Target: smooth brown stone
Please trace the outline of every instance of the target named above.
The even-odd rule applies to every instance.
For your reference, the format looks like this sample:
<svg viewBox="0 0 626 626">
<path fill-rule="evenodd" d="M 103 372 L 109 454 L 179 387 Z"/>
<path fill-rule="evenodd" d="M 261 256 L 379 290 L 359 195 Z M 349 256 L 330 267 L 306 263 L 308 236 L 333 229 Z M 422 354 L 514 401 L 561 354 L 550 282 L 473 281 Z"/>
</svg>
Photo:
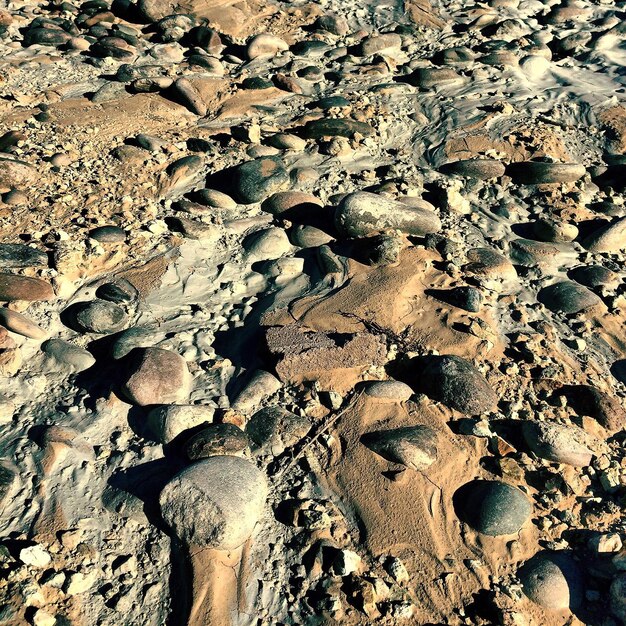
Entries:
<svg viewBox="0 0 626 626">
<path fill-rule="evenodd" d="M 54 297 L 54 292 L 50 284 L 42 280 L 35 278 L 12 274 L 2 273 L 0 276 L 0 301 L 13 301 L 17 300 L 34 301 L 48 300 Z"/>
</svg>

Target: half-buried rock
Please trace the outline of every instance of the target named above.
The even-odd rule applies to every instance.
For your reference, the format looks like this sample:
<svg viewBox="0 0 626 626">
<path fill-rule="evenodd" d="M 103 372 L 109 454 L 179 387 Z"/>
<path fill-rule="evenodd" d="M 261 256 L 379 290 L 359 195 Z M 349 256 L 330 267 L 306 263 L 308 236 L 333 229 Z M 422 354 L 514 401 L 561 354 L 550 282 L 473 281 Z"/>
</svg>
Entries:
<svg viewBox="0 0 626 626">
<path fill-rule="evenodd" d="M 239 201 L 245 204 L 249 204 L 263 201 L 272 194 L 287 186 L 289 180 L 289 176 L 282 162 L 278 158 L 268 157 L 246 162 L 236 167 L 233 173 L 233 193 Z"/>
<path fill-rule="evenodd" d="M 583 596 L 583 582 L 580 568 L 569 552 L 550 552 L 546 551 L 537 554 L 524 564 L 518 574 L 524 592 L 530 600 L 546 609 L 559 610 L 568 608 L 575 609 L 580 606 Z"/>
<path fill-rule="evenodd" d="M 134 349 L 129 355 L 130 364 L 126 381 L 122 387 L 122 391 L 133 403 L 143 406 L 155 404 L 163 404 L 180 403 L 187 397 L 190 383 L 190 376 L 185 359 L 173 352 L 165 349 L 151 347 Z"/>
<path fill-rule="evenodd" d="M 17 300 L 34 301 L 48 300 L 55 296 L 51 284 L 39 279 L 13 274 L 2 273 L 0 276 L 0 301 L 13 301 Z"/>
<path fill-rule="evenodd" d="M 586 170 L 584 166 L 576 163 L 565 163 L 534 161 L 527 161 L 508 164 L 506 168 L 506 172 L 517 184 L 533 185 L 555 183 L 568 183 L 577 181 L 585 174 Z"/>
<path fill-rule="evenodd" d="M 405 234 L 421 236 L 439 231 L 441 227 L 440 220 L 429 203 L 423 201 L 423 208 L 408 206 L 400 202 L 369 192 L 355 192 L 344 197 L 338 207 L 335 216 L 336 227 L 344 235 L 350 237 L 366 237 L 380 234 L 392 230 L 399 230 Z"/>
<path fill-rule="evenodd" d="M 567 314 L 573 314 L 590 308 L 602 303 L 601 298 L 585 287 L 577 283 L 568 280 L 558 282 L 543 288 L 538 295 L 538 300 L 553 312 L 559 312 Z"/>
<path fill-rule="evenodd" d="M 203 546 L 223 550 L 230 550 L 239 547 L 250 537 L 263 510 L 267 494 L 267 483 L 264 474 L 248 461 L 239 457 L 229 456 L 214 456 L 186 468 L 167 483 L 160 495 L 160 505 L 163 518 L 179 538 L 189 545 Z"/>
<path fill-rule="evenodd" d="M 498 397 L 480 371 L 470 362 L 458 356 L 449 355 L 447 356 L 429 357 L 429 361 L 423 372 L 420 385 L 424 393 L 451 408 L 469 415 L 474 415 L 490 411 L 494 408 L 498 401 Z"/>
<path fill-rule="evenodd" d="M 575 425 L 565 425 L 554 423 L 531 421 L 525 421 L 522 426 L 523 435 L 529 447 L 537 456 L 550 461 L 581 467 L 590 465 L 594 453 L 592 449 L 593 443 L 591 436 Z"/>
<path fill-rule="evenodd" d="M 123 308 L 116 304 L 105 300 L 96 299 L 90 302 L 80 303 L 72 308 L 73 323 L 79 329 L 84 332 L 92 332 L 100 334 L 109 334 L 121 330 L 125 325 L 127 321 L 127 315 Z"/>
<path fill-rule="evenodd" d="M 367 433 L 361 437 L 361 442 L 371 450 L 390 462 L 402 464 L 413 470 L 423 470 L 429 467 L 437 458 L 437 433 L 429 427 L 418 425 L 419 426 L 404 427 Z"/>
<path fill-rule="evenodd" d="M 229 423 L 219 423 L 208 425 L 189 439 L 185 447 L 186 454 L 190 460 L 197 460 L 213 456 L 237 454 L 248 447 L 250 443 L 248 436 L 239 428 L 233 424 Z"/>
<path fill-rule="evenodd" d="M 439 167 L 439 171 L 445 174 L 451 174 L 481 180 L 487 180 L 503 176 L 505 172 L 505 166 L 501 161 L 494 159 L 466 159 L 447 163 Z"/>
<path fill-rule="evenodd" d="M 188 405 L 167 404 L 156 407 L 149 412 L 147 418 L 147 426 L 150 433 L 158 441 L 164 444 L 170 443 L 179 435 L 185 431 L 199 426 L 203 424 L 212 422 L 214 411 L 212 407 L 205 405 Z"/>
<path fill-rule="evenodd" d="M 274 406 L 261 409 L 254 414 L 246 426 L 246 433 L 257 446 L 270 452 L 274 455 L 279 455 L 287 448 L 292 446 L 302 439 L 309 431 L 311 427 L 311 423 L 308 418 L 299 416 L 281 407 Z"/>
<path fill-rule="evenodd" d="M 497 481 L 475 480 L 459 488 L 454 496 L 454 502 L 455 510 L 460 519 L 482 534 L 493 536 L 508 535 L 517 533 L 529 517 L 532 511 L 531 503 L 525 494 L 518 489 L 502 482 Z"/>
</svg>

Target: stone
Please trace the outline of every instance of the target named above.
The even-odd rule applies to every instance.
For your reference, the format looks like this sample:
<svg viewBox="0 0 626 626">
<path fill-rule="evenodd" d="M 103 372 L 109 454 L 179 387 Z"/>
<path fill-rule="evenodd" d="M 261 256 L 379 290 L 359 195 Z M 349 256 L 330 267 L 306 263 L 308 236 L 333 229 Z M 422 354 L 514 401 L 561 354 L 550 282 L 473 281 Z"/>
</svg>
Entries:
<svg viewBox="0 0 626 626">
<path fill-rule="evenodd" d="M 15 311 L 5 308 L 0 308 L 0 324 L 10 331 L 32 339 L 42 339 L 47 336 L 47 332 L 27 317 Z"/>
<path fill-rule="evenodd" d="M 502 177 L 505 172 L 505 166 L 500 160 L 493 159 L 476 158 L 478 159 L 467 159 L 446 163 L 439 168 L 439 171 L 445 174 L 451 174 L 481 180 L 488 180 Z"/>
<path fill-rule="evenodd" d="M 147 429 L 156 440 L 165 445 L 170 443 L 180 435 L 186 431 L 212 422 L 215 410 L 211 407 L 206 405 L 194 405 L 166 404 L 154 408 L 149 411 L 146 420 Z"/>
<path fill-rule="evenodd" d="M 311 248 L 325 245 L 333 241 L 334 238 L 322 230 L 313 226 L 305 225 L 297 225 L 290 231 L 289 236 L 291 243 L 295 246 L 302 248 Z"/>
<path fill-rule="evenodd" d="M 578 415 L 592 417 L 604 428 L 610 432 L 614 433 L 626 428 L 626 410 L 619 398 L 590 385 L 566 385 L 557 391 L 555 395 L 565 397 L 568 403 Z"/>
<path fill-rule="evenodd" d="M 596 230 L 583 240 L 583 246 L 594 253 L 616 253 L 626 249 L 626 218 L 621 218 Z"/>
<path fill-rule="evenodd" d="M 598 554 L 619 553 L 622 549 L 622 539 L 618 533 L 602 533 L 594 536 L 589 539 L 588 544 L 589 548 Z"/>
<path fill-rule="evenodd" d="M 449 355 L 428 357 L 428 362 L 420 377 L 421 382 L 420 386 L 424 393 L 436 400 L 451 408 L 468 415 L 476 415 L 493 410 L 497 404 L 498 397 L 485 378 L 471 362 L 458 356 Z"/>
<path fill-rule="evenodd" d="M 0 188 L 4 191 L 14 188 L 19 188 L 27 185 L 31 183 L 36 179 L 37 171 L 33 166 L 23 161 L 2 157 L 0 157 Z"/>
<path fill-rule="evenodd" d="M 553 284 L 543 288 L 538 295 L 538 300 L 553 312 L 558 313 L 572 314 L 580 312 L 596 306 L 602 303 L 602 299 L 585 287 L 577 283 L 571 281 L 565 280 Z"/>
<path fill-rule="evenodd" d="M 435 292 L 437 298 L 454 306 L 465 310 L 469 312 L 479 312 L 483 301 L 483 297 L 481 291 L 475 287 L 469 286 L 461 286 L 448 290 Z"/>
<path fill-rule="evenodd" d="M 207 547 L 223 550 L 232 550 L 242 545 L 251 535 L 264 507 L 268 490 L 266 478 L 253 464 L 242 458 L 231 456 L 214 456 L 198 462 L 185 469 L 168 482 L 160 494 L 159 500 L 163 519 L 178 537 L 189 545 Z"/>
<path fill-rule="evenodd" d="M 560 243 L 567 243 L 573 241 L 578 237 L 579 231 L 576 225 L 548 219 L 539 219 L 533 223 L 533 233 L 540 241 Z"/>
<path fill-rule="evenodd" d="M 49 613 L 43 609 L 37 609 L 32 618 L 33 622 L 33 626 L 54 626 L 57 624 L 57 620 L 55 616 Z"/>
<path fill-rule="evenodd" d="M 133 327 L 122 332 L 116 339 L 111 348 L 111 354 L 114 359 L 120 359 L 127 355 L 135 348 L 147 348 L 157 343 L 158 332 L 149 328 L 137 327 Z"/>
<path fill-rule="evenodd" d="M 420 471 L 426 469 L 437 460 L 437 433 L 431 428 L 419 425 L 386 430 L 381 430 L 364 434 L 361 438 L 361 443 L 388 461 L 401 464 L 411 469 Z"/>
<path fill-rule="evenodd" d="M 413 391 L 409 385 L 398 381 L 389 380 L 383 381 L 376 381 L 365 384 L 365 392 L 369 397 L 386 400 L 392 400 L 398 402 L 405 402 L 413 395 Z"/>
<path fill-rule="evenodd" d="M 54 295 L 53 289 L 49 283 L 39 279 L 14 274 L 0 273 L 0 301 L 5 301 L 7 302 L 19 300 L 30 301 L 43 301 L 52 299 Z"/>
<path fill-rule="evenodd" d="M 38 568 L 43 568 L 50 564 L 52 559 L 49 553 L 41 545 L 37 544 L 21 549 L 19 555 L 19 560 L 28 565 Z"/>
<path fill-rule="evenodd" d="M 564 425 L 556 423 L 533 421 L 524 421 L 522 425 L 522 433 L 529 447 L 537 456 L 550 461 L 580 467 L 589 466 L 594 455 L 592 438 L 582 429 L 574 425 Z"/>
<path fill-rule="evenodd" d="M 248 44 L 246 52 L 248 59 L 252 60 L 261 57 L 271 57 L 276 56 L 279 52 L 288 50 L 289 46 L 285 41 L 278 37 L 267 33 L 262 33 L 251 38 Z"/>
<path fill-rule="evenodd" d="M 550 610 L 575 609 L 580 606 L 583 598 L 583 590 L 582 573 L 578 565 L 569 552 L 551 552 L 545 551 L 537 554 L 524 564 L 518 572 L 518 577 L 522 585 L 522 589 L 528 598 L 542 607 Z"/>
<path fill-rule="evenodd" d="M 527 267 L 544 266 L 552 266 L 557 264 L 559 260 L 559 255 L 564 252 L 563 247 L 555 243 L 520 238 L 510 241 L 510 255 L 511 259 L 515 264 Z"/>
<path fill-rule="evenodd" d="M 286 233 L 282 228 L 275 227 L 271 227 L 256 232 L 246 238 L 243 244 L 244 248 L 249 256 L 257 261 L 264 260 L 278 259 L 282 256 L 291 252 L 292 246 Z"/>
<path fill-rule="evenodd" d="M 246 413 L 255 409 L 260 405 L 263 400 L 277 392 L 282 386 L 281 382 L 274 376 L 268 372 L 263 370 L 256 370 L 245 387 L 241 390 L 232 403 L 231 406 L 234 410 Z"/>
<path fill-rule="evenodd" d="M 298 443 L 310 431 L 311 423 L 308 418 L 297 415 L 278 406 L 264 408 L 256 412 L 250 419 L 245 429 L 248 436 L 258 447 L 276 456 L 282 454 L 285 449 Z"/>
<path fill-rule="evenodd" d="M 342 15 L 326 14 L 319 17 L 315 23 L 317 28 L 338 36 L 342 36 L 348 34 L 349 30 L 349 25 L 347 19 Z"/>
<path fill-rule="evenodd" d="M 599 288 L 604 287 L 608 288 L 615 287 L 620 281 L 619 275 L 606 267 L 599 265 L 590 265 L 575 268 L 568 273 L 568 276 L 577 282 L 589 288 Z"/>
<path fill-rule="evenodd" d="M 103 226 L 92 229 L 89 233 L 90 238 L 102 243 L 106 244 L 123 243 L 126 239 L 126 234 L 123 229 L 113 225 L 106 225 L 108 226 Z"/>
<path fill-rule="evenodd" d="M 97 572 L 93 570 L 86 574 L 78 572 L 71 574 L 64 588 L 65 593 L 70 596 L 77 595 L 87 592 L 95 585 L 97 578 Z"/>
<path fill-rule="evenodd" d="M 526 161 L 508 164 L 506 170 L 506 174 L 512 178 L 515 183 L 526 185 L 532 185 L 562 183 L 569 183 L 574 182 L 581 178 L 586 172 L 585 166 L 574 163 L 564 163 L 533 161 Z"/>
<path fill-rule="evenodd" d="M 237 199 L 244 204 L 250 204 L 263 201 L 269 196 L 289 184 L 289 176 L 282 162 L 273 156 L 249 161 L 237 166 L 234 171 L 233 182 L 233 191 Z"/>
<path fill-rule="evenodd" d="M 338 230 L 347 237 L 366 237 L 384 233 L 390 230 L 398 230 L 407 234 L 420 236 L 439 231 L 441 227 L 441 221 L 434 211 L 426 208 L 409 207 L 402 203 L 370 192 L 358 192 L 346 195 L 340 203 L 335 214 L 335 224 Z"/>
<path fill-rule="evenodd" d="M 177 99 L 193 113 L 202 117 L 206 115 L 207 111 L 207 106 L 202 97 L 199 91 L 187 78 L 181 77 L 176 80 L 172 86 L 172 90 Z"/>
<path fill-rule="evenodd" d="M 50 358 L 57 362 L 58 364 L 66 366 L 77 372 L 80 372 L 88 369 L 94 365 L 96 360 L 90 352 L 69 342 L 55 338 L 48 340 L 42 344 L 42 351 Z"/>
<path fill-rule="evenodd" d="M 96 290 L 95 294 L 97 298 L 118 304 L 129 304 L 139 300 L 139 292 L 130 281 L 121 278 L 114 281 L 101 284 Z"/>
<path fill-rule="evenodd" d="M 367 37 L 360 43 L 360 51 L 363 56 L 370 56 L 377 54 L 387 53 L 395 50 L 399 50 L 402 46 L 402 37 L 396 33 L 386 33 L 384 34 Z"/>
<path fill-rule="evenodd" d="M 367 123 L 345 118 L 327 118 L 309 121 L 299 130 L 299 134 L 306 139 L 321 139 L 327 137 L 343 137 L 351 139 L 358 135 L 364 137 L 368 137 L 374 134 L 374 129 Z"/>
<path fill-rule="evenodd" d="M 517 274 L 513 265 L 504 255 L 497 251 L 490 248 L 472 248 L 467 253 L 468 263 L 462 268 L 466 271 L 472 274 L 489 278 L 509 280 L 517 278 Z"/>
<path fill-rule="evenodd" d="M 410 84 L 425 89 L 431 89 L 437 87 L 448 85 L 455 82 L 463 80 L 463 77 L 453 69 L 448 67 L 423 67 L 417 69 L 412 73 L 403 79 Z"/>
<path fill-rule="evenodd" d="M 105 300 L 96 299 L 88 302 L 79 303 L 71 309 L 72 319 L 77 328 L 84 332 L 91 332 L 101 334 L 108 334 L 116 332 L 120 330 L 126 325 L 128 318 L 126 313 L 123 308 L 116 304 Z"/>
<path fill-rule="evenodd" d="M 344 577 L 359 571 L 362 565 L 362 558 L 354 551 L 343 549 L 344 550 L 339 550 L 333 562 L 333 571 L 338 576 Z"/>
<path fill-rule="evenodd" d="M 616 575 L 611 583 L 609 592 L 610 598 L 610 607 L 612 614 L 620 620 L 622 624 L 626 623 L 626 573 L 621 573 Z"/>
<path fill-rule="evenodd" d="M 13 244 L 5 243 L 0 245 L 0 267 L 5 268 L 45 267 L 48 265 L 48 256 L 45 252 L 24 244 Z"/>
<path fill-rule="evenodd" d="M 500 481 L 474 480 L 460 488 L 454 495 L 454 504 L 457 515 L 474 529 L 483 534 L 491 536 L 510 535 L 518 533 L 531 514 L 532 506 L 527 496 L 518 489 Z"/>
<path fill-rule="evenodd" d="M 128 355 L 130 363 L 127 376 L 122 388 L 125 395 L 135 404 L 142 406 L 157 404 L 167 404 L 183 402 L 188 394 L 190 383 L 190 376 L 185 359 L 172 351 L 160 348 L 151 347 L 147 348 L 137 348 Z"/>
<path fill-rule="evenodd" d="M 272 215 L 294 221 L 306 221 L 307 217 L 315 216 L 323 205 L 322 201 L 315 196 L 307 193 L 295 191 L 284 191 L 275 193 L 264 201 L 261 208 Z"/>
<path fill-rule="evenodd" d="M 237 208 L 237 204 L 233 198 L 227 194 L 213 189 L 204 189 L 198 192 L 198 201 L 207 206 L 227 210 L 233 210 Z"/>
<path fill-rule="evenodd" d="M 287 133 L 277 133 L 268 138 L 267 143 L 269 145 L 279 149 L 286 150 L 303 151 L 306 147 L 306 140 L 303 139 L 293 134 Z"/>
<path fill-rule="evenodd" d="M 189 459 L 193 461 L 218 455 L 229 455 L 236 454 L 248 448 L 250 442 L 248 437 L 245 432 L 233 424 L 227 423 L 216 423 L 207 426 L 190 438 L 185 447 L 186 453 Z"/>
<path fill-rule="evenodd" d="M 0 460 L 0 505 L 4 506 L 10 495 L 14 486 L 17 482 L 17 473 L 14 469 Z"/>
</svg>

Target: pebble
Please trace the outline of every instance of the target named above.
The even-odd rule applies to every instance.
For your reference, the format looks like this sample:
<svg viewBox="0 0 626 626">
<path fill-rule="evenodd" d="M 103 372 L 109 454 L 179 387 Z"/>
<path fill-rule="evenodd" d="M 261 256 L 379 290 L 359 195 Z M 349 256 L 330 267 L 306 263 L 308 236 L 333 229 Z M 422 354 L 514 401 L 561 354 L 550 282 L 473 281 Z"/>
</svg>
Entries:
<svg viewBox="0 0 626 626">
<path fill-rule="evenodd" d="M 389 230 L 398 230 L 411 235 L 424 235 L 439 231 L 441 227 L 441 222 L 434 211 L 424 208 L 409 207 L 400 202 L 369 192 L 358 192 L 347 195 L 340 203 L 335 213 L 335 225 L 342 234 L 349 237 L 367 237 L 383 233 Z"/>
<path fill-rule="evenodd" d="M 406 77 L 407 82 L 423 89 L 430 89 L 437 87 L 448 85 L 455 82 L 463 80 L 463 77 L 452 68 L 444 67 L 425 67 L 418 68 L 411 74 Z"/>
<path fill-rule="evenodd" d="M 596 306 L 602 303 L 602 300 L 594 293 L 585 287 L 574 282 L 565 280 L 558 282 L 543 288 L 538 295 L 538 300 L 553 312 L 558 313 L 573 314 Z"/>
<path fill-rule="evenodd" d="M 260 448 L 276 456 L 282 454 L 284 450 L 298 443 L 309 432 L 311 424 L 308 418 L 299 416 L 281 407 L 274 406 L 264 408 L 258 411 L 250 418 L 245 430 L 249 438 Z"/>
<path fill-rule="evenodd" d="M 120 359 L 127 355 L 135 348 L 145 348 L 150 347 L 157 342 L 156 337 L 157 333 L 149 328 L 133 327 L 122 332 L 117 338 L 113 344 L 111 350 L 111 354 L 114 359 Z"/>
<path fill-rule="evenodd" d="M 388 380 L 384 381 L 377 381 L 368 383 L 365 387 L 365 393 L 370 397 L 378 399 L 384 399 L 393 400 L 397 402 L 404 402 L 410 399 L 413 394 L 413 391 L 410 386 L 399 381 Z"/>
<path fill-rule="evenodd" d="M 626 249 L 626 218 L 621 218 L 614 222 L 600 228 L 587 237 L 583 242 L 584 247 L 595 253 L 616 253 Z"/>
<path fill-rule="evenodd" d="M 146 419 L 148 431 L 162 444 L 169 444 L 182 433 L 193 428 L 212 422 L 214 411 L 212 407 L 204 405 L 165 404 L 154 408 L 149 411 Z"/>
<path fill-rule="evenodd" d="M 0 301 L 8 302 L 17 300 L 34 301 L 50 300 L 54 297 L 54 293 L 50 284 L 40 279 L 23 276 L 14 274 L 0 273 Z"/>
<path fill-rule="evenodd" d="M 460 518 L 480 533 L 492 536 L 509 535 L 518 533 L 531 514 L 532 510 L 531 502 L 523 492 L 516 488 L 499 481 L 475 480 L 460 488 L 455 494 L 455 509 Z"/>
<path fill-rule="evenodd" d="M 43 267 L 47 267 L 48 263 L 48 255 L 44 252 L 30 246 L 23 244 L 6 244 L 0 244 L 0 267 L 7 268 Z"/>
<path fill-rule="evenodd" d="M 583 593 L 582 571 L 569 552 L 551 552 L 545 551 L 537 554 L 524 564 L 518 573 L 522 588 L 529 599 L 544 608 L 552 610 L 560 610 L 568 608 L 575 609 L 581 605 Z"/>
<path fill-rule="evenodd" d="M 275 157 L 267 157 L 246 162 L 235 168 L 233 178 L 233 191 L 236 199 L 245 204 L 250 204 L 263 201 L 273 193 L 289 185 L 289 176 L 283 163 Z"/>
<path fill-rule="evenodd" d="M 338 36 L 342 36 L 348 34 L 349 30 L 349 25 L 347 19 L 342 15 L 327 14 L 319 17 L 315 23 L 317 28 Z"/>
<path fill-rule="evenodd" d="M 111 282 L 104 283 L 97 288 L 95 294 L 97 298 L 118 304 L 129 304 L 139 299 L 139 293 L 132 283 L 125 279 L 121 278 Z"/>
<path fill-rule="evenodd" d="M 242 458 L 231 456 L 215 456 L 199 461 L 182 471 L 169 481 L 162 491 L 159 499 L 162 517 L 178 537 L 189 545 L 209 547 L 222 550 L 232 550 L 242 545 L 251 535 L 263 511 L 268 490 L 266 477 L 253 464 Z"/>
<path fill-rule="evenodd" d="M 266 140 L 269 145 L 279 149 L 285 150 L 302 151 L 306 148 L 307 141 L 293 134 L 287 133 L 276 133 Z"/>
<path fill-rule="evenodd" d="M 589 466 L 594 454 L 592 447 L 591 437 L 583 430 L 577 426 L 535 421 L 525 421 L 522 425 L 522 432 L 527 443 L 532 451 L 538 456 L 547 460 L 579 467 Z"/>
<path fill-rule="evenodd" d="M 466 159 L 444 164 L 439 169 L 440 172 L 447 174 L 453 174 L 465 177 L 481 180 L 488 180 L 502 177 L 505 172 L 505 166 L 501 161 L 493 159 Z"/>
<path fill-rule="evenodd" d="M 293 245 L 302 248 L 311 248 L 325 245 L 333 241 L 335 239 L 322 230 L 312 226 L 306 225 L 297 225 L 289 232 L 289 239 Z"/>
<path fill-rule="evenodd" d="M 483 297 L 480 290 L 471 286 L 461 286 L 442 292 L 438 292 L 438 297 L 446 302 L 469 312 L 479 312 L 483 301 Z"/>
<path fill-rule="evenodd" d="M 38 568 L 43 568 L 50 564 L 52 559 L 48 551 L 45 550 L 42 545 L 35 545 L 24 548 L 19 552 L 19 560 L 26 564 Z"/>
<path fill-rule="evenodd" d="M 420 378 L 423 391 L 434 399 L 453 409 L 469 415 L 475 415 L 493 410 L 498 402 L 498 397 L 485 378 L 471 362 L 458 356 L 428 356 L 428 362 Z"/>
<path fill-rule="evenodd" d="M 15 311 L 5 308 L 0 308 L 0 324 L 10 331 L 32 339 L 43 339 L 47 336 L 47 332 L 27 317 Z"/>
<path fill-rule="evenodd" d="M 364 434 L 361 438 L 361 442 L 367 447 L 388 461 L 401 464 L 411 469 L 420 471 L 426 469 L 437 460 L 437 433 L 431 428 L 419 425 L 386 430 L 382 430 Z"/>
<path fill-rule="evenodd" d="M 261 57 L 272 57 L 278 54 L 279 52 L 289 50 L 289 45 L 279 37 L 264 33 L 255 36 L 249 41 L 246 52 L 248 59 L 252 60 Z"/>
<path fill-rule="evenodd" d="M 116 304 L 105 300 L 96 299 L 88 302 L 79 303 L 71 308 L 72 320 L 75 325 L 83 332 L 90 332 L 102 334 L 108 334 L 116 332 L 122 329 L 128 323 L 128 317 L 123 308 Z"/>
<path fill-rule="evenodd" d="M 227 194 L 213 189 L 202 189 L 198 194 L 198 201 L 207 206 L 220 209 L 233 210 L 237 208 L 237 204 L 233 198 Z"/>
<path fill-rule="evenodd" d="M 559 163 L 535 161 L 510 163 L 506 168 L 506 174 L 512 178 L 515 183 L 526 185 L 532 185 L 562 183 L 569 183 L 574 182 L 581 178 L 586 172 L 585 166 L 574 163 Z"/>
<path fill-rule="evenodd" d="M 558 263 L 559 256 L 563 251 L 559 245 L 554 243 L 542 242 L 521 238 L 510 241 L 510 255 L 511 259 L 515 264 L 527 267 L 542 266 L 551 266 Z"/>
<path fill-rule="evenodd" d="M 154 347 L 134 349 L 129 356 L 130 362 L 126 379 L 122 387 L 124 394 L 135 404 L 142 406 L 158 404 L 182 403 L 187 397 L 191 380 L 186 361 L 180 355 L 168 350 Z"/>
<path fill-rule="evenodd" d="M 467 253 L 468 263 L 463 269 L 469 273 L 490 278 L 509 280 L 517 279 L 517 272 L 509 259 L 499 252 L 490 248 L 472 248 Z"/>
<path fill-rule="evenodd" d="M 124 230 L 116 226 L 108 225 L 96 228 L 90 231 L 89 234 L 90 238 L 102 243 L 109 244 L 125 242 L 126 238 L 126 234 Z"/>
<path fill-rule="evenodd" d="M 65 340 L 56 338 L 48 340 L 42 344 L 42 351 L 49 357 L 53 359 L 58 363 L 72 368 L 75 372 L 80 372 L 88 369 L 94 365 L 96 360 L 90 352 Z"/>
<path fill-rule="evenodd" d="M 229 423 L 218 423 L 209 425 L 190 438 L 185 447 L 186 453 L 189 459 L 193 461 L 218 455 L 229 455 L 236 454 L 248 448 L 250 442 L 246 433 L 236 426 Z"/>
</svg>

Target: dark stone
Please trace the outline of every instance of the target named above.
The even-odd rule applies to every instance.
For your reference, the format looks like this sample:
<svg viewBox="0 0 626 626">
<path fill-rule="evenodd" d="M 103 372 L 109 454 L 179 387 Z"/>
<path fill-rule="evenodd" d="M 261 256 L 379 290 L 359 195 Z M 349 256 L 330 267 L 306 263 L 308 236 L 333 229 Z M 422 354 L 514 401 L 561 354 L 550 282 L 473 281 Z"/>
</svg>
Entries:
<svg viewBox="0 0 626 626">
<path fill-rule="evenodd" d="M 535 161 L 527 161 L 508 164 L 506 168 L 506 174 L 510 176 L 515 183 L 533 185 L 553 183 L 565 183 L 574 182 L 579 179 L 585 174 L 586 170 L 584 166 L 576 163 L 558 163 Z"/>
<path fill-rule="evenodd" d="M 227 423 L 221 423 L 217 424 L 211 424 L 190 438 L 185 447 L 186 453 L 190 460 L 197 460 L 211 456 L 236 453 L 241 451 L 248 447 L 249 443 L 249 439 L 245 432 L 233 424 Z"/>
<path fill-rule="evenodd" d="M 17 478 L 16 472 L 0 462 L 0 505 L 4 504 Z"/>
<path fill-rule="evenodd" d="M 323 110 L 328 110 L 334 108 L 340 108 L 347 107 L 351 104 L 349 100 L 342 96 L 329 96 L 316 101 L 309 105 L 311 109 L 312 108 L 319 108 Z"/>
<path fill-rule="evenodd" d="M 564 396 L 569 404 L 578 415 L 591 417 L 595 419 L 610 432 L 616 432 L 626 428 L 626 412 L 619 398 L 590 385 L 565 385 L 554 393 L 556 397 Z M 624 364 L 622 382 L 626 383 L 626 361 L 617 361 L 611 370 L 614 374 L 620 363 Z"/>
<path fill-rule="evenodd" d="M 605 287 L 618 282 L 620 276 L 611 270 L 600 265 L 591 265 L 575 268 L 569 272 L 568 276 L 577 282 L 589 288 L 596 288 Z"/>
<path fill-rule="evenodd" d="M 253 415 L 246 426 L 246 432 L 252 441 L 260 447 L 266 449 L 275 455 L 281 454 L 284 450 L 300 441 L 310 430 L 311 424 L 308 418 L 299 416 L 280 407 L 274 407 L 262 408 Z"/>
<path fill-rule="evenodd" d="M 242 88 L 249 90 L 268 89 L 274 86 L 272 82 L 268 80 L 261 77 L 250 77 L 243 80 L 241 84 Z"/>
<path fill-rule="evenodd" d="M 98 298 L 119 304 L 127 304 L 136 301 L 139 297 L 139 293 L 132 283 L 125 279 L 119 279 L 114 282 L 105 283 L 99 286 L 96 291 L 95 294 Z"/>
<path fill-rule="evenodd" d="M 441 290 L 433 291 L 432 295 L 445 302 L 454 306 L 465 310 L 469 312 L 479 312 L 483 301 L 483 296 L 479 289 L 471 286 L 460 286 L 449 290 Z"/>
<path fill-rule="evenodd" d="M 598 296 L 585 287 L 577 283 L 570 281 L 561 281 L 548 286 L 542 289 L 538 295 L 538 300 L 553 312 L 559 312 L 567 314 L 573 314 L 595 306 L 603 302 Z"/>
<path fill-rule="evenodd" d="M 102 334 L 109 334 L 120 330 L 127 323 L 127 316 L 123 308 L 114 303 L 99 299 L 88 302 L 81 303 L 72 310 L 74 323 L 82 332 L 92 332 Z"/>
<path fill-rule="evenodd" d="M 505 172 L 505 166 L 501 161 L 493 159 L 486 159 L 469 159 L 461 160 L 444 164 L 439 169 L 440 173 L 450 174 L 482 180 L 487 180 L 503 176 Z"/>
<path fill-rule="evenodd" d="M 462 78 L 455 70 L 447 67 L 425 67 L 416 69 L 413 73 L 403 78 L 405 82 L 423 89 L 429 89 L 447 83 L 454 82 Z"/>
<path fill-rule="evenodd" d="M 339 137 L 352 138 L 357 134 L 366 137 L 370 136 L 374 133 L 374 129 L 367 123 L 345 118 L 324 118 L 317 120 L 309 121 L 300 129 L 298 129 L 300 136 L 306 139 L 320 139 L 324 137 Z"/>
<path fill-rule="evenodd" d="M 0 267 L 11 268 L 18 268 L 44 266 L 48 266 L 48 257 L 46 253 L 24 244 L 7 244 L 0 244 Z"/>
<path fill-rule="evenodd" d="M 428 362 L 421 376 L 421 387 L 424 393 L 436 400 L 453 409 L 469 415 L 475 415 L 493 410 L 498 401 L 498 397 L 487 381 L 471 362 L 457 356 L 441 356 L 429 357 Z"/>
<path fill-rule="evenodd" d="M 290 50 L 297 56 L 320 56 L 329 49 L 329 45 L 326 42 L 317 40 L 311 40 L 307 41 L 300 41 L 291 46 Z"/>
<path fill-rule="evenodd" d="M 418 426 L 404 427 L 367 433 L 361 437 L 361 442 L 371 450 L 390 462 L 398 463 L 415 470 L 423 470 L 430 466 L 437 458 L 437 432 L 428 427 L 419 425 Z"/>
<path fill-rule="evenodd" d="M 106 225 L 108 226 L 103 226 L 92 229 L 89 233 L 89 237 L 101 243 L 117 243 L 124 242 L 126 238 L 126 234 L 123 229 L 112 225 Z"/>
<path fill-rule="evenodd" d="M 531 515 L 532 509 L 531 503 L 526 495 L 518 489 L 499 481 L 475 480 L 462 486 L 454 495 L 453 500 L 455 510 L 460 519 L 480 533 L 491 536 L 509 535 L 516 534 Z"/>
<path fill-rule="evenodd" d="M 245 204 L 250 204 L 263 201 L 274 192 L 278 191 L 289 183 L 289 176 L 282 162 L 278 158 L 269 157 L 249 161 L 237 166 L 233 173 L 233 192 L 237 199 Z"/>
<path fill-rule="evenodd" d="M 30 28 L 26 33 L 24 37 L 24 45 L 29 46 L 37 44 L 39 45 L 56 46 L 66 43 L 71 37 L 65 30 L 40 27 L 42 28 Z"/>
</svg>

